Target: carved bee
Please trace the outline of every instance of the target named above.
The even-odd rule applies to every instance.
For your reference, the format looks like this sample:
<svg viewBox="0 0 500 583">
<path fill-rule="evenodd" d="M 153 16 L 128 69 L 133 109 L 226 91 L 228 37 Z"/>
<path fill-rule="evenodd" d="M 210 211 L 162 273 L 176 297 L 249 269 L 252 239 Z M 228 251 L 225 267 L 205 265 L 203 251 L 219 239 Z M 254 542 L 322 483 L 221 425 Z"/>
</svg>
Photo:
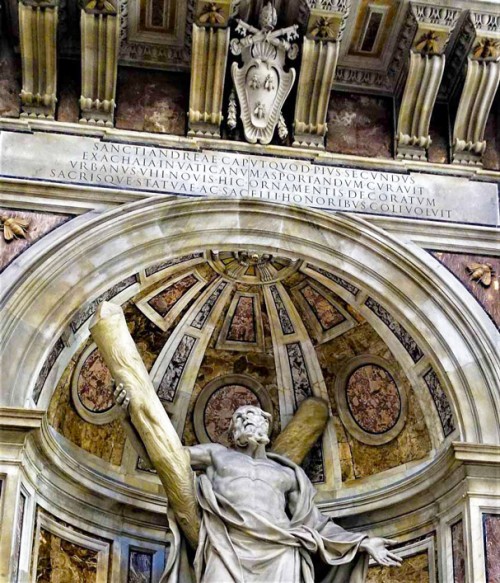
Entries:
<svg viewBox="0 0 500 583">
<path fill-rule="evenodd" d="M 5 216 L 1 216 L 0 219 L 1 223 L 0 230 L 3 230 L 3 236 L 6 241 L 10 241 L 14 239 L 22 238 L 26 238 L 26 231 L 29 227 L 29 222 L 20 219 L 15 217 L 11 218 Z"/>
<path fill-rule="evenodd" d="M 488 287 L 491 285 L 492 277 L 494 271 L 492 265 L 489 263 L 479 264 L 481 263 L 471 263 L 466 267 L 467 271 L 471 274 L 470 279 L 477 282 L 481 283 L 484 287 Z"/>
</svg>

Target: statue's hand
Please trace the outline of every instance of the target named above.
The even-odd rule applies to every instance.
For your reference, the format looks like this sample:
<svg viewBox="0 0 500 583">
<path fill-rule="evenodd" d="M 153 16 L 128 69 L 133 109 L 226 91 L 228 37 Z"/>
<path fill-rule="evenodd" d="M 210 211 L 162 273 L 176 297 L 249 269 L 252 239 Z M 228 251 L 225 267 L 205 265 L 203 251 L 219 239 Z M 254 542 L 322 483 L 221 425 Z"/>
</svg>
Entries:
<svg viewBox="0 0 500 583">
<path fill-rule="evenodd" d="M 378 537 L 369 537 L 361 542 L 360 549 L 366 551 L 378 564 L 386 566 L 400 566 L 403 559 L 397 555 L 389 551 L 386 547 L 398 543 L 395 540 Z"/>
<path fill-rule="evenodd" d="M 123 383 L 120 383 L 116 388 L 113 394 L 113 399 L 116 404 L 120 407 L 123 417 L 129 417 L 129 412 L 130 398 L 127 391 L 124 387 Z"/>
</svg>

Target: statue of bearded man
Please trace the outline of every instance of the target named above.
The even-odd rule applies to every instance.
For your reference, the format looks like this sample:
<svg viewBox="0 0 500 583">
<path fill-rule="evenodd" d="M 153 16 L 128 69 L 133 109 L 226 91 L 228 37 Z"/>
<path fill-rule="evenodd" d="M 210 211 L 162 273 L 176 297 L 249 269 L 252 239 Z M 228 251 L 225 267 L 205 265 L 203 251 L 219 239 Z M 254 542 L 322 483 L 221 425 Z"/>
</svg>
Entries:
<svg viewBox="0 0 500 583">
<path fill-rule="evenodd" d="M 394 541 L 346 531 L 320 512 L 314 503 L 315 490 L 302 469 L 287 458 L 265 451 L 269 441 L 270 415 L 254 405 L 237 408 L 232 419 L 233 449 L 214 443 L 184 447 L 157 395 L 130 334 L 121 307 L 104 302 L 99 307 L 89 329 L 114 378 L 120 381 L 113 397 L 125 414 L 124 423 L 155 468 L 168 496 L 170 527 L 175 538 L 162 582 L 172 583 L 272 583 L 362 583 L 365 579 L 369 557 L 385 566 L 399 566 L 401 559 L 387 549 Z M 180 529 L 185 539 L 196 552 L 194 560 L 188 560 Z M 319 576 L 314 564 L 318 559 L 328 567 L 327 575 Z"/>
<path fill-rule="evenodd" d="M 197 497 L 202 513 L 201 532 L 193 566 L 196 583 L 312 583 L 316 580 L 312 556 L 319 558 L 330 567 L 328 575 L 322 579 L 323 583 L 361 583 L 365 580 L 369 555 L 382 565 L 399 566 L 402 559 L 385 548 L 396 541 L 346 531 L 320 512 L 314 503 L 315 490 L 303 470 L 285 457 L 266 452 L 269 436 L 271 415 L 255 406 L 241 406 L 234 412 L 231 425 L 234 450 L 218 444 L 204 444 L 188 447 L 192 468 L 203 472 L 197 479 Z M 164 579 L 169 582 L 178 579 L 178 562 L 173 561 Z M 116 394 L 117 403 L 127 406 L 131 403 L 124 388 L 118 387 Z"/>
</svg>

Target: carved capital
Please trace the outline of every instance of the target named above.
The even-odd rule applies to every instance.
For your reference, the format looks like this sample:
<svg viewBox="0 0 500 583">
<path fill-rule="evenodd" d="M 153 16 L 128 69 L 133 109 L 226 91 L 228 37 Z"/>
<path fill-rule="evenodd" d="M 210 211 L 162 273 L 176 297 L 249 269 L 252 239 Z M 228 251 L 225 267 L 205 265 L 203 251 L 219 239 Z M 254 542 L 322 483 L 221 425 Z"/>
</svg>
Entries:
<svg viewBox="0 0 500 583">
<path fill-rule="evenodd" d="M 87 14 L 104 15 L 117 15 L 118 11 L 117 4 L 117 0 L 83 0 L 81 3 L 81 9 L 85 11 Z"/>
<path fill-rule="evenodd" d="M 411 13 L 417 24 L 416 34 L 411 47 L 412 51 L 425 55 L 440 55 L 444 53 L 451 34 L 458 20 L 461 10 L 444 7 L 426 5 L 415 3 L 411 3 Z"/>
</svg>

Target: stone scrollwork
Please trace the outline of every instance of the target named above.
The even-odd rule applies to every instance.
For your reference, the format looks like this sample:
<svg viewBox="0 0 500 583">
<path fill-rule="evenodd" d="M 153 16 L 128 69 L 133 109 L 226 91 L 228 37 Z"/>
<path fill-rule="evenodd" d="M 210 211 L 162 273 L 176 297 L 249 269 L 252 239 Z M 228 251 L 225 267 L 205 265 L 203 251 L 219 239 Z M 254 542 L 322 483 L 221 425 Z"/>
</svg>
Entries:
<svg viewBox="0 0 500 583">
<path fill-rule="evenodd" d="M 260 30 L 238 19 L 236 31 L 243 38 L 231 40 L 231 51 L 233 55 L 241 55 L 243 62 L 242 68 L 236 62 L 232 64 L 231 73 L 238 98 L 245 137 L 249 143 L 270 144 L 279 121 L 282 108 L 295 80 L 295 68 L 285 72 L 285 58 L 296 59 L 299 46 L 291 41 L 298 38 L 297 25 L 275 30 L 277 19 L 276 11 L 270 2 L 263 6 L 259 18 Z M 285 134 L 281 123 L 280 129 L 281 137 Z"/>
<path fill-rule="evenodd" d="M 460 15 L 460 10 L 439 6 L 432 6 L 411 2 L 408 19 L 416 21 L 417 27 L 411 48 L 409 70 L 403 95 L 398 119 L 397 134 L 397 159 L 404 159 L 427 160 L 427 151 L 431 143 L 431 137 L 429 131 L 430 120 L 445 68 L 445 53 L 448 42 Z"/>
<path fill-rule="evenodd" d="M 467 59 L 467 72 L 456 116 L 453 134 L 453 163 L 477 165 L 482 165 L 482 157 L 486 149 L 486 143 L 484 136 L 487 118 L 491 109 L 496 91 L 500 82 L 500 32 L 498 27 L 500 20 L 495 14 L 481 14 L 473 12 L 470 16 L 470 20 L 474 28 L 474 38 Z"/>
<path fill-rule="evenodd" d="M 25 116 L 54 119 L 56 105 L 57 67 L 57 35 L 58 13 L 59 9 L 57 0 L 25 0 L 18 3 L 20 41 L 22 65 L 21 116 Z"/>
<path fill-rule="evenodd" d="M 112 126 L 114 118 L 118 64 L 120 25 L 119 21 L 120 17 L 118 3 L 107 0 L 85 0 L 81 5 L 80 27 L 81 33 L 82 91 L 79 102 L 81 111 L 80 123 L 85 123 Z"/>
</svg>

